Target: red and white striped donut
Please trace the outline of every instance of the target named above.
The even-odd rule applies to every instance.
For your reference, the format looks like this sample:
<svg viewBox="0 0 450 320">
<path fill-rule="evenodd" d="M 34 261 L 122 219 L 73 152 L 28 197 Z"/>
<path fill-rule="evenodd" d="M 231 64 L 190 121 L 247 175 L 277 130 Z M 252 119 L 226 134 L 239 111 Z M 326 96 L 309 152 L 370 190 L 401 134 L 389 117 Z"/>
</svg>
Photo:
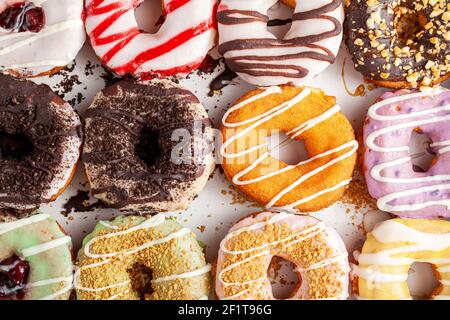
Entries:
<svg viewBox="0 0 450 320">
<path fill-rule="evenodd" d="M 179 73 L 188 73 L 199 66 L 210 49 L 214 47 L 217 31 L 215 13 L 216 15 L 217 0 L 161 0 L 165 21 L 156 34 L 150 34 L 139 29 L 135 16 L 134 11 L 145 0 L 86 0 L 86 29 L 95 52 L 105 66 L 120 75 L 129 74 L 138 78 L 143 78 L 151 76 L 167 76 Z"/>
</svg>

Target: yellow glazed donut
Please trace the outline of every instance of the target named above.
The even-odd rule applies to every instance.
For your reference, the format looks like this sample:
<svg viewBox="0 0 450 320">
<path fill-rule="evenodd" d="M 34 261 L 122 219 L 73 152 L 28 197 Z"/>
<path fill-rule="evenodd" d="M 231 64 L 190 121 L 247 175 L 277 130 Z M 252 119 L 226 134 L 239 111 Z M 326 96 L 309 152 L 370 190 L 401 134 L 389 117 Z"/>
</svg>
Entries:
<svg viewBox="0 0 450 320">
<path fill-rule="evenodd" d="M 313 217 L 286 213 L 263 212 L 254 214 L 240 221 L 231 228 L 228 234 L 221 243 L 217 261 L 216 280 L 216 293 L 219 299 L 228 300 L 244 300 L 248 299 L 263 300 L 274 299 L 267 273 L 271 260 L 275 255 L 293 263 L 301 281 L 299 286 L 293 290 L 289 299 L 346 299 L 348 295 L 348 279 L 349 267 L 345 245 L 335 230 Z"/>
<path fill-rule="evenodd" d="M 356 152 L 358 144 L 355 140 L 353 128 L 347 119 L 340 111 L 334 97 L 327 96 L 319 89 L 290 86 L 274 86 L 249 92 L 231 106 L 224 116 L 222 122 L 223 143 L 220 150 L 224 172 L 227 178 L 239 189 L 268 208 L 276 208 L 280 210 L 316 211 L 329 206 L 340 198 L 351 179 L 356 160 Z M 271 156 L 267 138 L 278 132 L 285 132 L 291 139 L 303 141 L 309 158 L 292 166 Z"/>
<path fill-rule="evenodd" d="M 356 296 L 361 299 L 390 300 L 405 300 L 412 299 L 407 283 L 408 271 L 413 263 L 417 262 L 432 263 L 435 273 L 440 285 L 432 294 L 431 299 L 450 299 L 450 222 L 442 220 L 406 219 L 394 219 L 380 223 L 368 236 L 358 260 L 358 265 L 354 267 L 354 280 L 356 284 Z"/>
</svg>

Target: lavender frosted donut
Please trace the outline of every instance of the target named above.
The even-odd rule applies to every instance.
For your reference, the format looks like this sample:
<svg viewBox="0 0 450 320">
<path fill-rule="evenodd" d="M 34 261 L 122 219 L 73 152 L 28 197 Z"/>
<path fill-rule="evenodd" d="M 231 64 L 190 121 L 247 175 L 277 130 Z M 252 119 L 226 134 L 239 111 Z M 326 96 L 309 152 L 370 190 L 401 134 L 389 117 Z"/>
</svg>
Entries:
<svg viewBox="0 0 450 320">
<path fill-rule="evenodd" d="M 450 217 L 450 91 L 442 87 L 425 92 L 402 90 L 385 93 L 380 98 L 369 110 L 363 129 L 364 145 L 364 172 L 369 192 L 376 199 L 379 209 L 403 217 L 423 217 L 427 218 Z M 431 139 L 430 150 L 436 155 L 431 167 L 425 172 L 414 172 L 413 166 L 409 152 L 409 142 L 413 131 L 424 133 Z"/>
</svg>

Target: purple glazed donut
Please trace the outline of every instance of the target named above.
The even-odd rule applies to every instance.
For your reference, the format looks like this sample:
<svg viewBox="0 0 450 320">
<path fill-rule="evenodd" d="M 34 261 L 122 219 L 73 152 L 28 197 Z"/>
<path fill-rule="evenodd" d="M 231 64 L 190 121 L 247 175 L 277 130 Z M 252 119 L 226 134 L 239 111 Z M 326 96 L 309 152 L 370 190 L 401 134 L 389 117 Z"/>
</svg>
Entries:
<svg viewBox="0 0 450 320">
<path fill-rule="evenodd" d="M 377 201 L 379 209 L 403 217 L 416 217 L 427 218 L 450 217 L 450 91 L 442 87 L 425 92 L 402 90 L 385 93 L 380 98 L 377 103 L 370 107 L 363 129 L 364 147 L 364 172 L 369 192 Z M 435 155 L 432 165 L 426 172 L 414 172 L 409 150 L 409 143 L 413 131 L 422 132 L 431 139 L 430 149 Z"/>
</svg>

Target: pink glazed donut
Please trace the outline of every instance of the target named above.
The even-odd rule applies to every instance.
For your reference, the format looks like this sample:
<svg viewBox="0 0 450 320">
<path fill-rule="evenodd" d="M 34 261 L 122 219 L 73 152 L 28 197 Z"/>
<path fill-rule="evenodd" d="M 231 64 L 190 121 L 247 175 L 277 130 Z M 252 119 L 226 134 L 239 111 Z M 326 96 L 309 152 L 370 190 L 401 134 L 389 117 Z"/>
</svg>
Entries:
<svg viewBox="0 0 450 320">
<path fill-rule="evenodd" d="M 188 73 L 197 68 L 203 61 L 208 51 L 214 47 L 217 33 L 216 19 L 215 19 L 217 0 L 151 0 L 162 2 L 164 22 L 156 34 L 150 34 L 139 29 L 134 11 L 145 0 L 86 0 L 86 30 L 89 36 L 92 47 L 104 65 L 119 75 L 131 75 L 136 78 L 150 78 L 156 76 L 168 76 L 179 73 L 179 74 Z"/>
<path fill-rule="evenodd" d="M 383 94 L 378 101 L 370 108 L 363 128 L 364 148 L 364 172 L 369 192 L 377 201 L 378 208 L 401 217 L 422 218 L 450 217 L 450 91 L 443 88 L 438 88 L 425 92 L 402 90 Z M 427 172 L 414 172 L 409 150 L 409 144 L 413 131 L 426 134 L 432 141 L 429 150 L 436 155 L 432 165 Z"/>
</svg>

